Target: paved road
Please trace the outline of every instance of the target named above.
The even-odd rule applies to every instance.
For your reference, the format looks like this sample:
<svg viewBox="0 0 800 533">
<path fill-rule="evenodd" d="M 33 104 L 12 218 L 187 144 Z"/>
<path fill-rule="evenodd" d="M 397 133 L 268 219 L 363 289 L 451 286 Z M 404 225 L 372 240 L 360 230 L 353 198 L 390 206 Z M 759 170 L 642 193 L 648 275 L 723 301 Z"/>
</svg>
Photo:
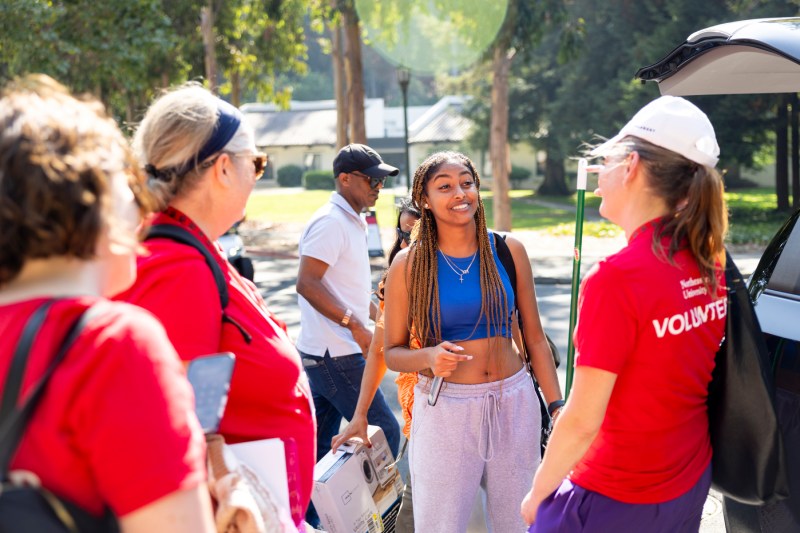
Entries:
<svg viewBox="0 0 800 533">
<path fill-rule="evenodd" d="M 554 254 L 551 248 L 549 257 L 542 256 L 548 249 L 544 242 L 548 238 L 533 234 L 520 236 L 530 251 L 534 250 L 532 261 L 537 279 L 537 295 L 544 326 L 562 355 L 562 361 L 566 361 L 570 297 L 570 284 L 557 281 L 568 281 L 571 273 L 571 261 L 570 250 Z M 299 311 L 297 305 L 295 286 L 298 261 L 295 254 L 286 251 L 276 254 L 262 250 L 252 250 L 255 257 L 256 281 L 270 307 L 287 325 L 291 336 L 295 338 L 299 329 Z M 713 493 L 707 499 L 701 529 L 702 533 L 716 533 L 725 531 L 719 496 Z M 399 405 L 396 398 L 395 373 L 389 371 L 382 383 L 382 387 L 397 417 L 401 420 Z M 587 256 L 584 249 L 584 267 L 588 268 L 599 257 L 625 243 L 617 242 L 603 246 L 592 243 L 588 248 L 592 255 Z M 736 259 L 742 269 L 750 272 L 755 267 L 757 254 L 749 254 Z M 479 509 L 475 511 L 468 533 L 481 533 L 485 531 Z M 373 264 L 373 278 L 376 282 L 383 268 L 382 259 L 374 259 Z M 563 390 L 566 377 L 565 371 L 566 363 L 558 371 Z M 399 465 L 407 475 L 407 464 L 405 460 Z"/>
</svg>

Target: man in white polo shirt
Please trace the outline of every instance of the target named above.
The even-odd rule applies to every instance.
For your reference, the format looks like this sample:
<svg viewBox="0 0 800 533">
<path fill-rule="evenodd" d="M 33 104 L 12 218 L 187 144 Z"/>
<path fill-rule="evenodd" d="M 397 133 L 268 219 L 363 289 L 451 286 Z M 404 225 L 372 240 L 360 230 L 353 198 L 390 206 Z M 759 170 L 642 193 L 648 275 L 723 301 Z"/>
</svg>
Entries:
<svg viewBox="0 0 800 533">
<path fill-rule="evenodd" d="M 329 451 L 333 436 L 337 434 L 343 417 L 351 421 L 357 403 L 366 355 L 372 339 L 372 331 L 368 327 L 372 287 L 367 242 L 367 224 L 360 214 L 365 208 L 374 206 L 387 176 L 397 176 L 398 169 L 386 164 L 374 150 L 362 144 L 351 144 L 341 149 L 332 164 L 337 187 L 329 202 L 315 213 L 304 230 L 299 243 L 300 264 L 297 285 L 298 298 L 301 314 L 301 328 L 296 344 L 311 385 L 317 420 L 317 461 Z M 368 412 L 368 423 L 382 427 L 393 454 L 397 455 L 400 436 L 399 426 L 382 393 L 378 390 Z"/>
</svg>

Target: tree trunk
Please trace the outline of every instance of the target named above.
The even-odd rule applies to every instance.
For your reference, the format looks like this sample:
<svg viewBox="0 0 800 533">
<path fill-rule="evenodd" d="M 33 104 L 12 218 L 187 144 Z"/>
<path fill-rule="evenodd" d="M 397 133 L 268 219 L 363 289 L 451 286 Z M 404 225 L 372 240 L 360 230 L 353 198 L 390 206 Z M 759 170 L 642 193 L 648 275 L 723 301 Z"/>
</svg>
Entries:
<svg viewBox="0 0 800 533">
<path fill-rule="evenodd" d="M 566 175 L 563 156 L 559 153 L 548 152 L 546 157 L 544 179 L 536 194 L 564 196 L 571 194 L 566 185 Z"/>
<path fill-rule="evenodd" d="M 544 163 L 544 180 L 537 190 L 537 194 L 559 196 L 568 196 L 572 192 L 566 183 L 566 175 L 564 163 L 564 155 L 556 140 L 549 137 L 545 139 L 544 149 L 546 154 L 546 159 Z"/>
<path fill-rule="evenodd" d="M 725 166 L 725 170 L 723 176 L 723 181 L 726 189 L 742 188 L 741 168 L 738 163 L 731 163 Z"/>
<path fill-rule="evenodd" d="M 775 129 L 776 133 L 776 181 L 777 209 L 780 211 L 789 211 L 789 191 L 788 162 L 788 103 L 786 97 L 779 97 Z"/>
<path fill-rule="evenodd" d="M 361 41 L 359 21 L 357 14 L 351 5 L 341 6 L 341 10 L 344 29 L 345 53 L 345 61 L 347 77 L 347 96 L 349 116 L 350 138 L 351 142 L 366 144 L 367 140 L 364 111 L 364 99 L 365 95 L 363 81 L 363 72 L 361 50 Z"/>
<path fill-rule="evenodd" d="M 215 22 L 214 17 L 213 0 L 208 0 L 208 5 L 201 9 L 201 31 L 203 39 L 205 66 L 205 74 L 209 85 L 208 89 L 216 95 L 218 91 L 217 76 L 217 67 L 215 45 L 216 40 L 214 26 Z"/>
<path fill-rule="evenodd" d="M 800 99 L 796 93 L 791 96 L 791 170 L 791 181 L 792 203 L 793 210 L 800 207 L 800 138 L 797 136 L 800 135 L 800 109 L 797 108 L 800 106 Z"/>
<path fill-rule="evenodd" d="M 331 37 L 331 49 L 334 91 L 337 115 L 336 138 L 336 145 L 337 151 L 349 143 L 347 134 L 348 130 L 348 106 L 345 87 L 346 75 L 343 55 L 342 44 L 341 27 L 339 23 L 330 25 Z"/>
<path fill-rule="evenodd" d="M 491 96 L 490 157 L 493 182 L 492 188 L 494 195 L 493 199 L 494 215 L 493 226 L 496 231 L 510 231 L 512 224 L 511 209 L 509 193 L 510 189 L 510 154 L 508 140 L 509 105 L 508 100 L 508 80 L 511 63 L 514 54 L 500 41 L 495 47 L 493 55 L 492 70 L 493 74 Z"/>
<path fill-rule="evenodd" d="M 241 76 L 238 68 L 234 66 L 231 71 L 231 104 L 237 108 L 240 106 L 241 98 Z"/>
</svg>

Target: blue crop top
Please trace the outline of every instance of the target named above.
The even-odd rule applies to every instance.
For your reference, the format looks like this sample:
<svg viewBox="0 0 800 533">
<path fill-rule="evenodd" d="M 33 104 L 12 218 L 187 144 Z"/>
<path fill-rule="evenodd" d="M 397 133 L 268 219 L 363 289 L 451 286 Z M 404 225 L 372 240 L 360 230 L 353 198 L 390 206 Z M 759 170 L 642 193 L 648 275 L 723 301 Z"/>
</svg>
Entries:
<svg viewBox="0 0 800 533">
<path fill-rule="evenodd" d="M 463 276 L 463 282 L 459 282 L 459 275 L 448 265 L 442 252 L 437 250 L 438 268 L 437 274 L 441 314 L 441 331 L 443 339 L 454 342 L 487 338 L 487 318 L 481 314 L 480 262 L 478 257 L 469 269 L 469 273 Z M 493 258 L 505 290 L 508 305 L 507 320 L 503 322 L 498 333 L 496 325 L 491 328 L 489 336 L 511 337 L 511 322 L 515 307 L 514 292 L 507 274 L 497 255 L 492 232 L 488 232 Z M 446 257 L 458 268 L 467 269 L 473 256 L 462 258 Z"/>
</svg>

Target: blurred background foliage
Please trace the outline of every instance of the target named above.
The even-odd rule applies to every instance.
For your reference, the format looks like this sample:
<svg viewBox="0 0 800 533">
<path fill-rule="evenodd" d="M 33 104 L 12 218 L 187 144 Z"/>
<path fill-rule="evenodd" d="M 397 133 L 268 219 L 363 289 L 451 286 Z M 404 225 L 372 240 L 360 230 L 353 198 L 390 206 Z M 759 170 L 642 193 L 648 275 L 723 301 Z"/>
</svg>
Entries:
<svg viewBox="0 0 800 533">
<path fill-rule="evenodd" d="M 291 98 L 309 100 L 334 98 L 331 54 L 331 25 L 356 4 L 349 0 L 1 0 L 0 5 L 0 82 L 28 72 L 46 72 L 78 92 L 90 92 L 102 100 L 123 126 L 135 123 L 158 91 L 173 84 L 193 80 L 207 80 L 209 53 L 217 63 L 213 86 L 220 95 L 236 104 L 267 100 L 285 107 Z M 493 115 L 503 111 L 492 108 L 492 91 L 497 79 L 498 51 L 508 62 L 508 142 L 528 144 L 543 154 L 543 180 L 536 185 L 541 194 L 568 196 L 575 190 L 565 170 L 584 144 L 613 134 L 640 106 L 658 95 L 658 86 L 632 80 L 637 68 L 656 62 L 691 33 L 704 27 L 739 19 L 799 15 L 800 0 L 652 0 L 645 2 L 626 0 L 542 0 L 509 0 L 505 22 L 491 47 L 471 66 L 434 73 L 413 72 L 409 89 L 409 105 L 431 104 L 445 94 L 471 94 L 466 112 L 475 123 L 468 147 L 476 152 L 489 151 Z M 720 167 L 730 188 L 748 184 L 743 172 L 774 164 L 776 111 L 783 101 L 783 95 L 740 95 L 690 98 L 710 115 L 722 147 Z M 363 87 L 367 98 L 384 98 L 387 106 L 399 105 L 401 97 L 393 66 L 366 41 L 363 47 Z M 212 47 L 205 45 L 202 21 L 211 13 Z"/>
</svg>

